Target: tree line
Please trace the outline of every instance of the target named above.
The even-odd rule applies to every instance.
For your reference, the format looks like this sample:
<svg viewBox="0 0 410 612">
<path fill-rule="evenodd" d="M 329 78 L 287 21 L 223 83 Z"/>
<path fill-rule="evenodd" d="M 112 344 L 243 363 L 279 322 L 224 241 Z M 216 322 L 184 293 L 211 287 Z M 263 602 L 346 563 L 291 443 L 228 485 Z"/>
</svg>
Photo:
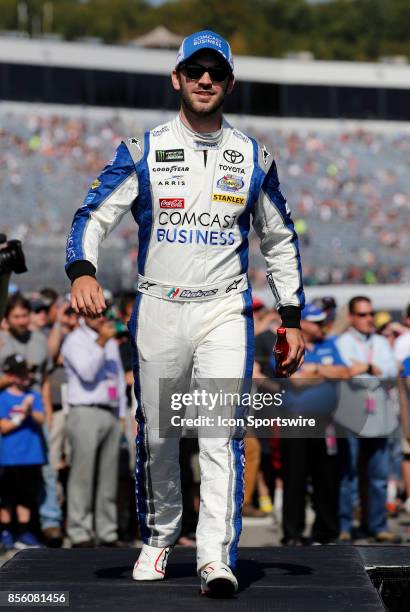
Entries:
<svg viewBox="0 0 410 612">
<path fill-rule="evenodd" d="M 326 2 L 312 3 L 305 0 L 199 0 L 170 0 L 159 6 L 153 6 L 146 0 L 0 0 L 0 30 L 28 32 L 30 36 L 57 34 L 68 40 L 95 36 L 106 43 L 117 44 L 127 43 L 158 25 L 164 25 L 177 34 L 185 35 L 197 30 L 209 28 L 217 31 L 229 39 L 235 54 L 281 57 L 291 52 L 310 51 L 316 59 L 372 61 L 382 56 L 401 55 L 410 57 L 410 0 L 333 0 Z"/>
</svg>

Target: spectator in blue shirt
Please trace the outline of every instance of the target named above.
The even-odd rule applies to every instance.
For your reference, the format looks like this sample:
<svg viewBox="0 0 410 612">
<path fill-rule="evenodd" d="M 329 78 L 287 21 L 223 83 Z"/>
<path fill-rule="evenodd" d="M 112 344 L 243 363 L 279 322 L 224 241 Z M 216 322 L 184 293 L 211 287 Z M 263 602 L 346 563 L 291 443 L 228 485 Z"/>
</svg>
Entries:
<svg viewBox="0 0 410 612">
<path fill-rule="evenodd" d="M 40 543 L 30 529 L 31 512 L 36 502 L 41 475 L 41 467 L 46 461 L 41 432 L 41 426 L 44 421 L 44 408 L 39 392 L 28 391 L 29 373 L 27 363 L 22 355 L 14 354 L 4 360 L 3 369 L 13 380 L 7 389 L 0 393 L 0 431 L 2 435 L 0 447 L 0 465 L 2 469 L 0 483 L 1 506 L 0 510 L 3 527 L 1 542 L 6 549 L 15 548 L 39 547 Z M 11 530 L 12 514 L 15 510 L 17 517 L 17 534 L 13 534 Z"/>
</svg>

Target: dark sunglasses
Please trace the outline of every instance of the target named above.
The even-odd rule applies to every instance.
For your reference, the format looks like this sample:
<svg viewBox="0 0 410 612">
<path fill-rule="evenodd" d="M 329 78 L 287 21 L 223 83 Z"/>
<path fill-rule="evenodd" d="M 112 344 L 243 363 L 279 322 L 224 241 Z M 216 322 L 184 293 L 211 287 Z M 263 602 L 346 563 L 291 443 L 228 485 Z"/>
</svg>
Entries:
<svg viewBox="0 0 410 612">
<path fill-rule="evenodd" d="M 353 315 L 364 318 L 363 317 L 369 316 L 373 317 L 375 314 L 375 312 L 374 311 L 371 311 L 367 312 L 354 312 Z"/>
<path fill-rule="evenodd" d="M 196 80 L 202 77 L 205 72 L 208 73 L 212 81 L 219 82 L 223 81 L 231 74 L 230 70 L 226 67 L 222 66 L 210 67 L 206 67 L 200 64 L 186 64 L 182 67 L 185 72 L 188 78 Z"/>
</svg>

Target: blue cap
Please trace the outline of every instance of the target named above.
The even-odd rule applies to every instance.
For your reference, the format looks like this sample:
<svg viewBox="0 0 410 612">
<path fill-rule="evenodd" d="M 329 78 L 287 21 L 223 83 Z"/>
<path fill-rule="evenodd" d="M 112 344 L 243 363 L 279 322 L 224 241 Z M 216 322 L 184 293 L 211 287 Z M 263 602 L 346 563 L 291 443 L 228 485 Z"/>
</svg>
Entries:
<svg viewBox="0 0 410 612">
<path fill-rule="evenodd" d="M 178 52 L 176 63 L 177 68 L 182 62 L 186 62 L 192 55 L 201 50 L 208 49 L 216 52 L 220 54 L 233 72 L 234 68 L 232 52 L 229 43 L 217 33 L 209 30 L 204 30 L 192 34 L 184 39 Z"/>
<path fill-rule="evenodd" d="M 301 316 L 302 320 L 313 322 L 321 322 L 325 320 L 327 316 L 324 310 L 319 308 L 313 304 L 307 304 L 303 310 L 302 309 Z"/>
</svg>

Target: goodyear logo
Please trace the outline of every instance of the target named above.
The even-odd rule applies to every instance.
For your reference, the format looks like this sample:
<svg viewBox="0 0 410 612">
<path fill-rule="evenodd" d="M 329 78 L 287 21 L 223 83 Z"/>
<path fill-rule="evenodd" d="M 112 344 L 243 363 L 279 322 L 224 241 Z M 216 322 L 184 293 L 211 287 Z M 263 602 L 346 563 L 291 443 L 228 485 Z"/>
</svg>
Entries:
<svg viewBox="0 0 410 612">
<path fill-rule="evenodd" d="M 101 185 L 101 181 L 97 178 L 98 179 L 95 179 L 91 185 L 91 189 L 96 189 Z"/>
<path fill-rule="evenodd" d="M 212 201 L 222 202 L 231 204 L 240 205 L 244 205 L 245 203 L 245 197 L 243 196 L 230 195 L 228 194 L 213 193 L 212 197 Z"/>
</svg>

